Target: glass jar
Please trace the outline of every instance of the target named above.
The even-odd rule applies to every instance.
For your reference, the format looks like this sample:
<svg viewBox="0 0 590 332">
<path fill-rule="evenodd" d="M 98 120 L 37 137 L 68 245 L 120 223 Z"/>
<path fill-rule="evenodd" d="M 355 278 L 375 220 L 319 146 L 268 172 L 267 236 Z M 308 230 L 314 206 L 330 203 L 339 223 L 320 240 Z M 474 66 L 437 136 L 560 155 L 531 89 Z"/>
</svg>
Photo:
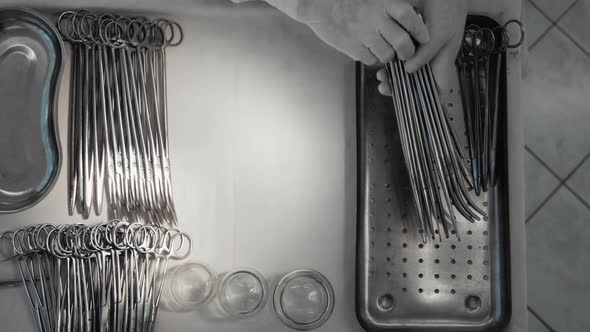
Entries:
<svg viewBox="0 0 590 332">
<path fill-rule="evenodd" d="M 164 282 L 160 304 L 165 311 L 185 312 L 194 310 L 203 305 L 209 303 L 215 295 L 217 284 L 217 276 L 209 266 L 203 263 L 197 262 L 188 262 L 168 269 Z"/>
<path fill-rule="evenodd" d="M 268 286 L 266 280 L 258 271 L 248 268 L 240 268 L 225 274 L 220 284 L 218 296 L 221 307 L 225 313 L 237 318 L 245 318 L 253 316 L 260 312 L 264 307 L 267 301 L 268 295 Z"/>
</svg>

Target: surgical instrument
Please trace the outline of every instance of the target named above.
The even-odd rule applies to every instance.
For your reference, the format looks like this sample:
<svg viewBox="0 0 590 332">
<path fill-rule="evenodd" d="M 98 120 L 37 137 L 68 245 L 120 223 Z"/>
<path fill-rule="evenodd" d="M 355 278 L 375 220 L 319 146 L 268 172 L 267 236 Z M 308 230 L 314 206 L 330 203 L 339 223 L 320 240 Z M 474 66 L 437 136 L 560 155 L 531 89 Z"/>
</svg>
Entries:
<svg viewBox="0 0 590 332">
<path fill-rule="evenodd" d="M 179 45 L 184 37 L 179 23 L 162 19 L 152 20 L 142 17 L 130 17 L 107 14 L 95 14 L 84 10 L 63 12 L 58 18 L 57 25 L 62 37 L 72 44 L 72 67 L 70 95 L 68 193 L 68 211 L 70 215 L 77 213 L 87 220 L 93 210 L 97 216 L 101 214 L 104 195 L 110 216 L 131 221 L 139 221 L 161 225 L 176 225 L 177 219 L 172 194 L 169 153 L 166 89 L 166 47 Z"/>
<path fill-rule="evenodd" d="M 469 160 L 474 191 L 478 195 L 483 192 L 487 192 L 490 186 L 495 185 L 496 175 L 496 157 L 498 134 L 498 112 L 500 96 L 499 94 L 500 70 L 503 61 L 503 55 L 507 49 L 518 48 L 524 41 L 524 28 L 521 22 L 515 20 L 511 20 L 493 29 L 479 27 L 478 25 L 472 24 L 466 27 L 460 52 L 456 62 L 465 117 L 466 133 L 468 138 Z M 510 43 L 507 29 L 513 24 L 520 29 L 520 40 L 516 43 Z"/>
<path fill-rule="evenodd" d="M 34 314 L 38 331 L 153 331 L 163 284 L 169 260 L 183 260 L 191 253 L 192 245 L 190 237 L 183 232 L 143 224 L 114 220 L 110 222 L 92 225 L 73 224 L 69 225 L 56 225 L 44 224 L 25 227 L 15 231 L 2 233 L 0 239 L 9 243 L 10 253 L 3 252 L 3 260 L 16 260 L 25 290 Z"/>
<path fill-rule="evenodd" d="M 447 238 L 452 234 L 458 236 L 455 210 L 470 221 L 479 220 L 484 213 L 471 198 L 467 190 L 469 180 L 464 160 L 448 115 L 440 102 L 433 73 L 429 63 L 410 75 L 405 71 L 402 61 L 396 58 L 386 66 L 393 93 L 394 109 L 405 161 L 409 177 L 419 224 L 418 229 L 424 243 L 437 237 L 442 241 L 443 235 Z"/>
</svg>

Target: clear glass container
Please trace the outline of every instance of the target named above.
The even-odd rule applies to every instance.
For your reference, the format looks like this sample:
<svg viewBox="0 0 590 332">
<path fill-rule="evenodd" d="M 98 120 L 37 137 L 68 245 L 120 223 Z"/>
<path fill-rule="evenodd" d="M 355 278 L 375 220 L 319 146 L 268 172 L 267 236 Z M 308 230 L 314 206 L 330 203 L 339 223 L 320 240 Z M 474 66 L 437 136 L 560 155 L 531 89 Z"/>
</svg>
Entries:
<svg viewBox="0 0 590 332">
<path fill-rule="evenodd" d="M 307 269 L 300 269 L 292 272 L 284 276 L 279 282 L 274 290 L 273 299 L 273 303 L 275 311 L 280 320 L 286 325 L 296 330 L 307 331 L 319 328 L 329 319 L 333 311 L 335 298 L 334 291 L 328 280 L 319 272 Z"/>
<path fill-rule="evenodd" d="M 225 274 L 221 282 L 218 296 L 221 307 L 226 313 L 234 317 L 241 318 L 245 318 L 253 316 L 261 311 L 264 307 L 267 301 L 268 295 L 268 286 L 266 281 L 262 275 L 257 271 L 249 268 L 240 268 Z"/>
<path fill-rule="evenodd" d="M 214 296 L 217 288 L 217 276 L 209 266 L 203 263 L 197 262 L 188 262 L 169 269 L 164 282 L 160 304 L 164 310 L 181 312 L 192 311 L 205 304 L 209 303 Z"/>
</svg>

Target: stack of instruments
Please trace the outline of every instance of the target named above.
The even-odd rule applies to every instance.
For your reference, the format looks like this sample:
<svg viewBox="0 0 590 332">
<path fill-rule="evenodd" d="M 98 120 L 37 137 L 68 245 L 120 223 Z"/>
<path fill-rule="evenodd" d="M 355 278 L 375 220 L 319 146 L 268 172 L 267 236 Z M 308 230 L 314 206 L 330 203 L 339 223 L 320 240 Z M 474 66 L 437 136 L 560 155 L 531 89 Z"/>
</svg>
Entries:
<svg viewBox="0 0 590 332">
<path fill-rule="evenodd" d="M 16 260 L 33 312 L 38 331 L 153 331 L 164 280 L 169 260 L 182 260 L 190 255 L 192 244 L 190 237 L 184 233 L 159 227 L 115 220 L 110 222 L 90 226 L 78 224 L 58 225 L 42 224 L 23 228 L 0 235 L 3 246 L 4 260 Z"/>
<path fill-rule="evenodd" d="M 72 67 L 70 97 L 69 142 L 69 214 L 77 212 L 87 219 L 93 207 L 96 215 L 101 213 L 104 193 L 112 217 L 158 224 L 176 224 L 177 220 L 172 194 L 169 154 L 166 88 L 166 47 L 179 45 L 183 37 L 181 28 L 177 23 L 162 19 L 152 21 L 141 17 L 129 17 L 106 14 L 97 15 L 86 11 L 68 11 L 61 14 L 58 20 L 58 29 L 64 39 L 72 44 Z"/>
</svg>

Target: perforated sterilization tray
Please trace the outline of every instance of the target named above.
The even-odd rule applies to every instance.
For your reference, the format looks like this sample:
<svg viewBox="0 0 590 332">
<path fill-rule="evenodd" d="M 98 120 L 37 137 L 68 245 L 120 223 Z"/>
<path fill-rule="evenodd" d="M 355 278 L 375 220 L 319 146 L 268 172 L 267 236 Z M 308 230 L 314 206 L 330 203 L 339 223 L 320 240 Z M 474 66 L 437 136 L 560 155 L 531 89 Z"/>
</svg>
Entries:
<svg viewBox="0 0 590 332">
<path fill-rule="evenodd" d="M 359 172 L 358 183 L 357 302 L 357 314 L 362 325 L 368 331 L 499 331 L 510 319 L 510 305 L 508 213 L 508 188 L 506 122 L 506 70 L 503 62 L 501 76 L 499 136 L 497 163 L 498 175 L 496 185 L 479 196 L 472 195 L 477 204 L 487 212 L 481 221 L 470 222 L 458 214 L 457 234 L 424 243 L 416 226 L 411 190 L 395 120 L 391 98 L 385 98 L 378 93 L 374 69 L 358 66 L 358 104 L 357 111 Z M 442 91 L 441 97 L 463 146 L 467 147 L 458 83 L 451 91 Z M 493 27 L 495 22 L 481 16 L 471 16 L 468 20 L 481 26 Z"/>
</svg>

